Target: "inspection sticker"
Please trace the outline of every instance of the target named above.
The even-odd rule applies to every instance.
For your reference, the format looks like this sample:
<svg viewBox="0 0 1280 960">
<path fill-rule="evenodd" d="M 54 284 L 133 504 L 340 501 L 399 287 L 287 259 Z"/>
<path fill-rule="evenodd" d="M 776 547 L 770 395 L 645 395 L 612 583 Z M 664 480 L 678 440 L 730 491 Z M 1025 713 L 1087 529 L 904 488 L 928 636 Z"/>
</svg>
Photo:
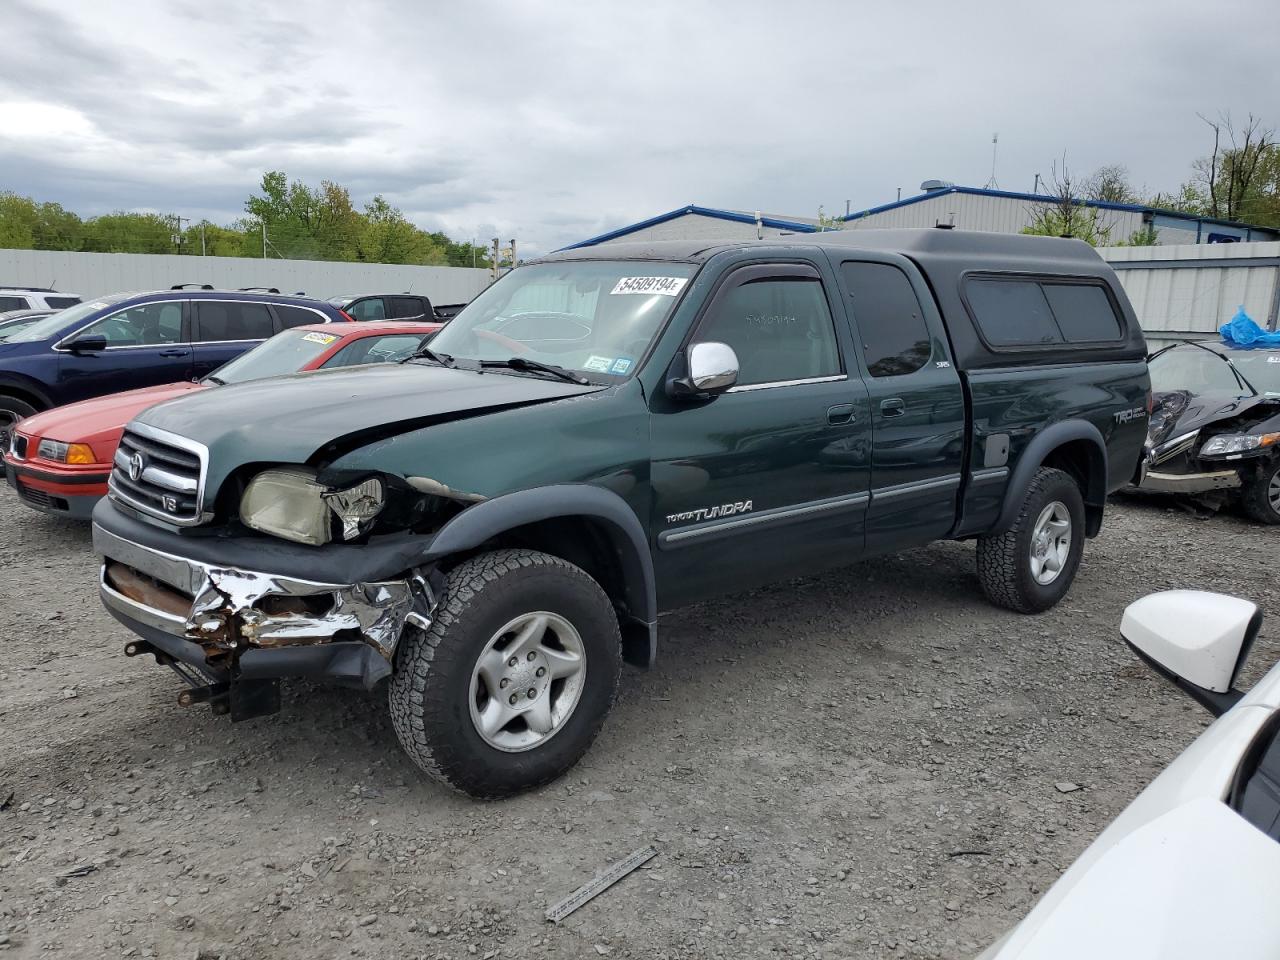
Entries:
<svg viewBox="0 0 1280 960">
<path fill-rule="evenodd" d="M 626 374 L 633 362 L 632 358 L 621 357 L 613 361 L 608 371 L 613 374 Z"/>
<path fill-rule="evenodd" d="M 1280 355 L 1273 355 L 1267 357 L 1267 363 L 1280 363 Z"/>
<path fill-rule="evenodd" d="M 607 372 L 613 362 L 613 358 L 592 355 L 583 363 L 583 369 L 596 372 Z"/>
<path fill-rule="evenodd" d="M 301 338 L 305 341 L 326 345 L 333 343 L 339 338 L 335 335 L 333 335 L 317 332 L 308 332 Z"/>
<path fill-rule="evenodd" d="M 629 294 L 677 296 L 687 282 L 687 278 L 675 277 L 651 276 L 653 277 L 622 277 L 611 291 L 611 295 Z"/>
</svg>

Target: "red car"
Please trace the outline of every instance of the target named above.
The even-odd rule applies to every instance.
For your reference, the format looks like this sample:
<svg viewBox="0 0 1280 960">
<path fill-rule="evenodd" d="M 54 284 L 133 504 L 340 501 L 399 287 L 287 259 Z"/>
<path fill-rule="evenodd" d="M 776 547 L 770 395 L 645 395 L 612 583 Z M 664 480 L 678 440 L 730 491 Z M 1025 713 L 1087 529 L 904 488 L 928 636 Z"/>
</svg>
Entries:
<svg viewBox="0 0 1280 960">
<path fill-rule="evenodd" d="M 292 373 L 403 359 L 418 349 L 443 324 L 402 321 L 379 321 L 301 325 L 280 333 L 223 366 L 201 381 L 175 383 L 133 390 L 70 404 L 19 420 L 4 459 L 5 475 L 23 503 L 45 513 L 88 519 L 97 500 L 105 495 L 112 463 L 124 426 L 144 408 L 194 391 Z"/>
</svg>

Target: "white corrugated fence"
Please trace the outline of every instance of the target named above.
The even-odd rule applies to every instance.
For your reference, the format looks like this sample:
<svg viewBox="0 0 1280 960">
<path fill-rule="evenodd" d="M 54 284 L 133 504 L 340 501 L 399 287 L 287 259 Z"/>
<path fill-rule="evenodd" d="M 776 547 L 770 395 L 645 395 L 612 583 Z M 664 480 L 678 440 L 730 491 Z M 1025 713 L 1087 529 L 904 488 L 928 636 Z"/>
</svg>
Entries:
<svg viewBox="0 0 1280 960">
<path fill-rule="evenodd" d="M 410 292 L 427 295 L 435 304 L 467 303 L 489 284 L 489 270 L 456 267 L 354 263 L 344 262 L 138 254 L 69 252 L 0 249 L 0 285 L 52 287 L 90 297 L 116 292 L 163 289 L 179 283 L 208 283 L 218 288 L 275 287 L 283 293 L 301 292 L 319 298 L 350 294 Z"/>
</svg>

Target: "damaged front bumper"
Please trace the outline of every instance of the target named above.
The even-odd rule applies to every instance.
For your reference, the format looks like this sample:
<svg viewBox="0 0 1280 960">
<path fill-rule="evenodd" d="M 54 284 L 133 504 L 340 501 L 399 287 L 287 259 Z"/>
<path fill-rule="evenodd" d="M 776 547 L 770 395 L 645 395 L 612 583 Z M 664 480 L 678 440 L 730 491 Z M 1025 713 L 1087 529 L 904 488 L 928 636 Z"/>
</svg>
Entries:
<svg viewBox="0 0 1280 960">
<path fill-rule="evenodd" d="M 1177 494 L 1200 494 L 1220 490 L 1239 488 L 1241 484 L 1241 478 L 1238 469 L 1178 474 L 1165 472 L 1159 472 L 1148 469 L 1137 488 L 1143 492 Z"/>
<path fill-rule="evenodd" d="M 435 602 L 429 574 L 418 570 L 400 579 L 340 583 L 222 565 L 149 546 L 94 523 L 94 550 L 102 557 L 100 596 L 108 611 L 142 639 L 127 647 L 126 653 L 153 653 L 160 662 L 174 666 L 193 687 L 179 702 L 211 701 L 237 719 L 273 712 L 279 705 L 274 681 L 286 677 L 312 677 L 370 689 L 391 673 L 396 645 L 407 624 L 428 628 Z M 237 687 L 246 693 L 237 707 Z"/>
</svg>

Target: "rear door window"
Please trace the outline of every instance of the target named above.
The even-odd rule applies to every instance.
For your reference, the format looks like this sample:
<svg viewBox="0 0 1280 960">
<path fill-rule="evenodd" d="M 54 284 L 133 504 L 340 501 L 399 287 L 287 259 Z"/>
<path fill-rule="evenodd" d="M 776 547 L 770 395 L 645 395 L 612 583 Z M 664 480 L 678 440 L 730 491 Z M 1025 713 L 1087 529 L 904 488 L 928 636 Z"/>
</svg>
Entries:
<svg viewBox="0 0 1280 960">
<path fill-rule="evenodd" d="M 280 304 L 272 305 L 280 321 L 282 329 L 287 329 L 307 324 L 326 322 L 327 318 L 314 311 L 302 307 Z"/>
<path fill-rule="evenodd" d="M 908 277 L 894 265 L 869 262 L 846 262 L 841 266 L 842 278 L 850 294 L 855 325 L 862 342 L 866 367 L 872 377 L 882 377 L 909 374 L 921 369 L 932 357 L 932 343 L 921 306 Z"/>
<path fill-rule="evenodd" d="M 426 312 L 423 300 L 418 297 L 406 296 L 388 297 L 388 316 L 393 319 L 418 319 L 425 318 Z"/>
<path fill-rule="evenodd" d="M 222 301 L 198 301 L 197 308 L 196 342 L 243 341 L 265 339 L 273 335 L 274 327 L 271 315 L 265 304 L 248 302 Z"/>
<path fill-rule="evenodd" d="M 81 303 L 81 298 L 74 296 L 46 296 L 45 301 L 48 307 L 57 310 L 63 309 Z"/>
<path fill-rule="evenodd" d="M 0 298 L 0 312 L 12 310 L 18 310 L 27 309 L 31 306 L 26 298 L 12 295 L 2 295 Z"/>
<path fill-rule="evenodd" d="M 357 321 L 369 321 L 386 319 L 386 308 L 382 297 L 369 297 L 356 300 L 344 310 Z"/>
</svg>

